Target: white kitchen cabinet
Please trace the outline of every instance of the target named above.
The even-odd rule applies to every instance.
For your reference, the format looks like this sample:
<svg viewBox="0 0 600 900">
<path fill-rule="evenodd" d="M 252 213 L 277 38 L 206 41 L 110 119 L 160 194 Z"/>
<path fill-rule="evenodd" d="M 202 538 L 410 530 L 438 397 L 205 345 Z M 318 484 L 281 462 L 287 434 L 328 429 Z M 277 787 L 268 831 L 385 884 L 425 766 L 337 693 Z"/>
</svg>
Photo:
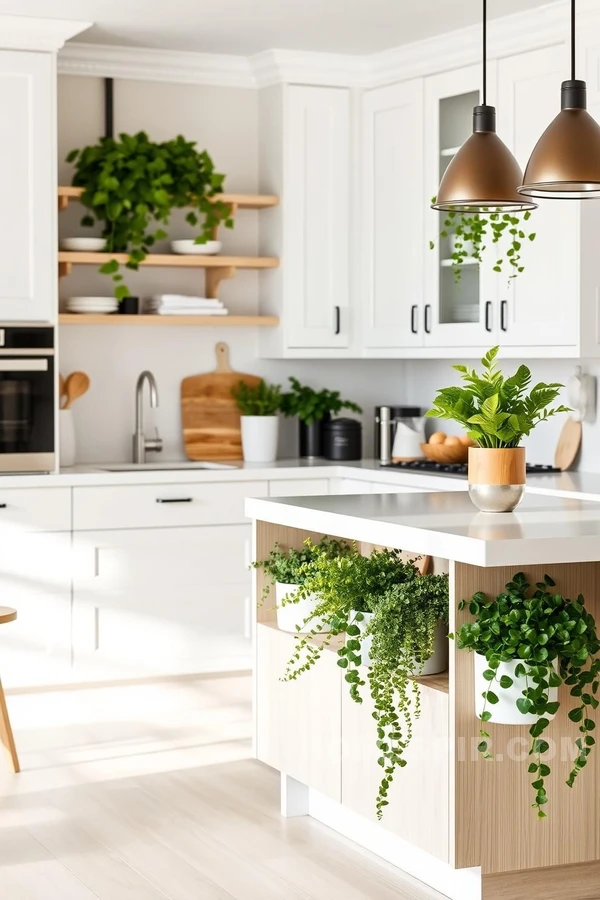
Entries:
<svg viewBox="0 0 600 900">
<path fill-rule="evenodd" d="M 370 482 L 353 478 L 339 477 L 335 477 L 331 479 L 330 488 L 330 493 L 337 495 L 358 495 L 371 493 L 371 486 Z"/>
<path fill-rule="evenodd" d="M 250 525 L 114 530 L 76 533 L 74 537 L 73 646 L 75 669 L 93 662 L 110 667 L 110 673 L 134 676 L 243 668 L 249 664 L 250 640 Z"/>
<path fill-rule="evenodd" d="M 314 478 L 310 479 L 289 479 L 273 481 L 269 482 L 269 497 L 316 496 L 327 495 L 329 492 L 329 486 L 330 480 L 326 478 Z"/>
<path fill-rule="evenodd" d="M 362 162 L 363 203 L 362 212 L 363 231 L 361 243 L 363 274 L 362 306 L 364 310 L 361 336 L 364 356 L 379 355 L 370 351 L 423 346 L 424 339 L 423 317 L 424 231 L 424 190 L 423 79 L 414 80 L 368 91 L 363 97 L 362 118 L 363 147 Z"/>
<path fill-rule="evenodd" d="M 521 253 L 525 271 L 511 281 L 503 274 L 499 280 L 501 310 L 499 341 L 504 346 L 575 346 L 579 343 L 580 263 L 580 205 L 579 201 L 535 199 L 539 206 L 527 223 L 527 230 L 537 234 L 533 242 L 525 241 Z M 498 131 L 524 169 L 536 142 L 560 109 L 560 87 L 568 72 L 568 62 L 565 45 L 561 45 L 512 56 L 498 62 Z"/>
<path fill-rule="evenodd" d="M 340 355 L 340 351 L 347 351 L 350 343 L 350 254 L 352 181 L 351 174 L 351 95 L 348 89 L 290 85 L 261 90 L 260 169 L 260 190 L 283 196 L 284 201 L 272 216 L 261 217 L 260 252 L 282 257 L 281 269 L 261 273 L 261 311 L 280 315 L 281 326 L 269 335 L 261 335 L 263 356 Z"/>
<path fill-rule="evenodd" d="M 0 212 L 0 242 L 4 264 L 0 268 L 0 321 L 51 322 L 55 318 L 57 281 L 56 243 L 55 60 L 50 53 L 4 51 L 0 52 L 0 160 L 4 174 Z"/>
<path fill-rule="evenodd" d="M 497 282 L 490 263 L 481 265 L 471 259 L 462 267 L 460 281 L 456 280 L 452 270 L 450 237 L 438 238 L 448 213 L 426 209 L 424 243 L 434 241 L 435 249 L 426 251 L 425 269 L 424 342 L 427 348 L 461 348 L 490 346 L 497 326 Z M 425 189 L 422 203 L 427 208 L 437 192 L 441 178 L 452 157 L 472 132 L 472 111 L 480 101 L 481 66 L 475 65 L 426 78 L 424 91 L 425 141 Z M 495 65 L 488 66 L 488 90 L 492 99 L 495 92 Z"/>
</svg>

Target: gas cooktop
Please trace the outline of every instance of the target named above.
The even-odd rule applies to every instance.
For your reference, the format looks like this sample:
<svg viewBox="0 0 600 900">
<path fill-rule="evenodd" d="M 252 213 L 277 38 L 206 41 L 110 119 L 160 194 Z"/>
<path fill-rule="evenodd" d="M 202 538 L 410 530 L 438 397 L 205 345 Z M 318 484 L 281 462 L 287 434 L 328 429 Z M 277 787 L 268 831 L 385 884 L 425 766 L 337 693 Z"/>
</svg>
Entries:
<svg viewBox="0 0 600 900">
<path fill-rule="evenodd" d="M 394 462 L 387 464 L 381 464 L 382 468 L 391 468 L 395 469 L 428 473 L 461 476 L 467 476 L 467 464 L 448 464 L 438 463 L 427 460 L 417 460 L 410 462 Z M 527 474 L 541 474 L 558 473 L 562 471 L 552 465 L 534 464 L 527 463 L 526 468 Z"/>
</svg>

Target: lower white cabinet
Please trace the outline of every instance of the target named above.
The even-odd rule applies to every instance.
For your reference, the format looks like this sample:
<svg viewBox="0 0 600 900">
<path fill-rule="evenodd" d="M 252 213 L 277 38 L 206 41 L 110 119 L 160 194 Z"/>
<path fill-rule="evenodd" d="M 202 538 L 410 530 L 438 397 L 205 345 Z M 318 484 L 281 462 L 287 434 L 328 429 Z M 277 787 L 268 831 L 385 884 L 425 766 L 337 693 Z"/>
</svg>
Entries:
<svg viewBox="0 0 600 900">
<path fill-rule="evenodd" d="M 271 481 L 269 484 L 269 497 L 314 496 L 327 495 L 330 491 L 330 480 L 326 478 L 316 479 L 300 479 Z"/>
<path fill-rule="evenodd" d="M 4 530 L 0 544 L 0 604 L 17 609 L 17 620 L 0 626 L 0 674 L 5 687 L 64 682 L 69 678 L 71 646 L 71 533 L 41 532 L 20 533 L 16 527 L 11 534 Z"/>
<path fill-rule="evenodd" d="M 112 530 L 78 533 L 74 535 L 73 646 L 75 666 L 108 665 L 112 674 L 144 675 L 210 671 L 240 668 L 249 664 L 250 640 L 250 524 L 191 528 Z"/>
<path fill-rule="evenodd" d="M 346 494 L 350 495 L 355 494 L 359 495 L 364 494 L 371 493 L 371 483 L 356 479 L 340 477 L 331 478 L 330 493 L 338 495 Z"/>
</svg>

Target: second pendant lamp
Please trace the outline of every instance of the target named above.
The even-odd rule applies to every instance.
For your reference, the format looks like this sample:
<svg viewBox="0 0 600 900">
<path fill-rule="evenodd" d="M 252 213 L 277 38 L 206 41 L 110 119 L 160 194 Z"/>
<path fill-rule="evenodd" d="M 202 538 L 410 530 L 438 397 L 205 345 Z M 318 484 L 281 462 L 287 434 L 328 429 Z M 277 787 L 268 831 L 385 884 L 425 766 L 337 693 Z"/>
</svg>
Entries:
<svg viewBox="0 0 600 900">
<path fill-rule="evenodd" d="M 524 195 L 542 198 L 571 199 L 600 198 L 600 126 L 586 110 L 586 82 L 575 78 L 575 41 L 576 33 L 575 0 L 571 0 L 571 79 L 563 82 L 561 88 L 561 111 L 550 124 L 535 146 L 525 171 L 524 182 L 519 191 Z"/>
<path fill-rule="evenodd" d="M 448 166 L 441 181 L 436 200 L 431 207 L 438 210 L 485 214 L 536 209 L 536 204 L 518 192 L 523 176 L 517 161 L 496 133 L 496 109 L 487 105 L 487 0 L 483 0 L 483 67 L 482 104 L 473 109 L 473 133 L 463 145 Z"/>
</svg>

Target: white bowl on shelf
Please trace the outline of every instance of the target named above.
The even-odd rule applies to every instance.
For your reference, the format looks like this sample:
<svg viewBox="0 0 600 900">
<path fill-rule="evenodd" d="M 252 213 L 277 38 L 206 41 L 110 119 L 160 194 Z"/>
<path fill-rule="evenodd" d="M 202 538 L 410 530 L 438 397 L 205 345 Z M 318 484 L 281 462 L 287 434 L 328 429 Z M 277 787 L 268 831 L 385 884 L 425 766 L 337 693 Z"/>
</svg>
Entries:
<svg viewBox="0 0 600 900">
<path fill-rule="evenodd" d="M 215 255 L 221 252 L 222 245 L 221 241 L 208 241 L 203 244 L 197 244 L 192 240 L 175 240 L 170 242 L 172 252 L 179 255 Z"/>
<path fill-rule="evenodd" d="M 85 314 L 109 314 L 117 311 L 118 307 L 118 301 L 112 297 L 71 297 L 66 300 L 65 308 L 67 312 Z"/>
<path fill-rule="evenodd" d="M 107 241 L 103 238 L 91 237 L 72 237 L 61 239 L 59 243 L 60 249 L 64 251 L 83 252 L 101 252 L 105 250 Z"/>
</svg>

